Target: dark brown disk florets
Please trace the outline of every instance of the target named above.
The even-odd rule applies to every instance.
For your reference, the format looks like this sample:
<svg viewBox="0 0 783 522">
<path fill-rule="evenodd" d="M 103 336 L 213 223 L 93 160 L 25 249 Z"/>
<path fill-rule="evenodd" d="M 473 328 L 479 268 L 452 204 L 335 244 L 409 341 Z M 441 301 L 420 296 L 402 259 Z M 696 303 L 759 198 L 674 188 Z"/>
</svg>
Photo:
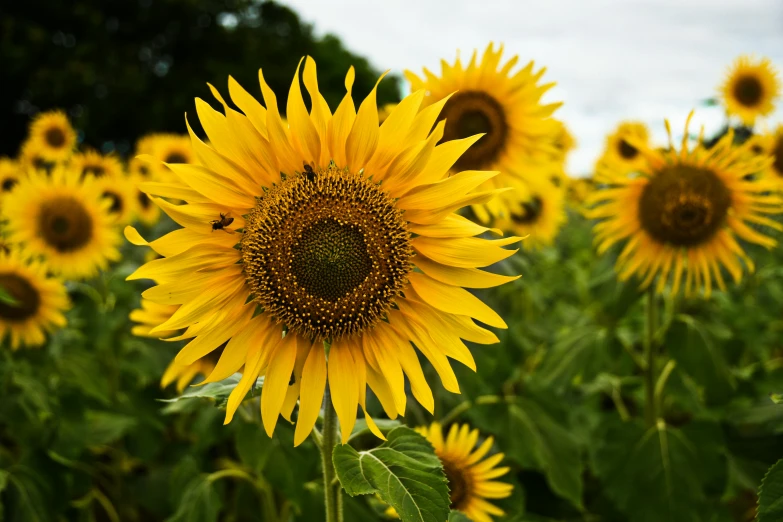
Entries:
<svg viewBox="0 0 783 522">
<path fill-rule="evenodd" d="M 509 130 L 504 109 L 497 100 L 482 91 L 466 91 L 457 93 L 449 99 L 441 113 L 440 118 L 446 120 L 443 141 L 447 141 L 465 138 L 478 134 L 485 133 L 483 137 L 466 151 L 457 161 L 454 168 L 458 170 L 478 170 L 486 168 L 499 157 L 507 142 Z"/>
<path fill-rule="evenodd" d="M 270 314 L 290 328 L 308 337 L 319 339 L 335 339 L 360 332 L 382 318 L 406 283 L 413 255 L 407 223 L 391 198 L 376 184 L 360 175 L 351 174 L 332 165 L 326 169 L 311 170 L 289 177 L 259 198 L 257 206 L 247 217 L 241 247 L 246 278 L 257 302 Z"/>
</svg>

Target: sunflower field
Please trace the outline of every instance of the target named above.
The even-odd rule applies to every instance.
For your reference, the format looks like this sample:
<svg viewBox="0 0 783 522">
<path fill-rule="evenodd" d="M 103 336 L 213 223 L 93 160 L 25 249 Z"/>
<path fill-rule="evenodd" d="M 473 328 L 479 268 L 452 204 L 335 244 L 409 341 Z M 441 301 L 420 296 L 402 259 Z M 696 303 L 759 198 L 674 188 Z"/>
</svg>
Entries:
<svg viewBox="0 0 783 522">
<path fill-rule="evenodd" d="M 333 36 L 316 37 L 290 8 L 268 1 L 173 0 L 105 5 L 97 0 L 83 0 L 42 13 L 21 3 L 3 14 L 0 54 L 13 108 L 6 105 L 0 168 L 0 522 L 371 522 L 783 522 L 783 128 L 768 121 L 782 93 L 777 64 L 757 55 L 726 56 L 727 70 L 715 72 L 715 96 L 701 103 L 725 109 L 724 128 L 710 134 L 690 121 L 660 120 L 669 138 L 659 143 L 648 126 L 629 115 L 607 137 L 591 172 L 569 172 L 567 160 L 577 144 L 550 90 L 558 79 L 522 52 L 496 43 L 443 58 L 439 69 L 381 73 Z M 75 32 L 56 32 L 66 19 Z"/>
</svg>

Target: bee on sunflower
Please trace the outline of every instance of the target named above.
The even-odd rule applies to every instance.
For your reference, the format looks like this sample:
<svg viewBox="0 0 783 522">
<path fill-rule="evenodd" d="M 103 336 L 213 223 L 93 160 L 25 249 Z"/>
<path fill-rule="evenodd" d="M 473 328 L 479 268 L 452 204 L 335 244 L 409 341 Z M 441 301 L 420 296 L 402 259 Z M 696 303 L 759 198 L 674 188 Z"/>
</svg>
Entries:
<svg viewBox="0 0 783 522">
<path fill-rule="evenodd" d="M 617 261 L 621 281 L 635 274 L 642 278 L 642 287 L 650 286 L 657 277 L 656 290 L 660 294 L 671 280 L 671 294 L 677 294 L 683 286 L 687 297 L 702 289 L 708 297 L 715 283 L 720 290 L 726 287 L 722 269 L 726 269 L 736 283 L 742 279 L 743 267 L 751 272 L 755 265 L 740 245 L 738 238 L 770 248 L 777 242 L 760 231 L 758 225 L 780 231 L 783 226 L 766 216 L 782 212 L 783 199 L 769 191 L 774 186 L 764 180 L 752 180 L 748 175 L 764 170 L 769 164 L 769 159 L 745 153 L 752 144 L 748 142 L 738 147 L 733 144 L 733 131 L 728 133 L 709 149 L 704 147 L 701 134 L 697 145 L 688 148 L 688 126 L 692 112 L 685 126 L 685 133 L 679 150 L 674 146 L 668 121 L 669 149 L 639 148 L 646 159 L 646 165 L 635 178 L 624 178 L 611 172 L 604 173 L 603 179 L 609 180 L 607 187 L 592 193 L 588 200 L 592 207 L 587 216 L 600 221 L 594 227 L 599 255 L 616 243 L 625 242 Z"/>
<path fill-rule="evenodd" d="M 10 337 L 10 346 L 14 351 L 21 346 L 34 347 L 42 345 L 45 341 L 47 332 L 52 332 L 67 325 L 64 312 L 71 307 L 64 284 L 60 280 L 47 275 L 47 267 L 40 261 L 30 260 L 22 255 L 17 249 L 11 248 L 0 251 L 0 290 L 6 295 L 0 302 L 0 341 Z"/>
<path fill-rule="evenodd" d="M 519 178 L 526 174 L 525 169 L 534 159 L 557 154 L 557 149 L 553 144 L 559 131 L 558 122 L 550 117 L 562 103 L 543 104 L 542 97 L 555 83 L 538 84 L 546 69 L 534 70 L 534 63 L 530 62 L 522 69 L 514 71 L 518 55 L 501 64 L 503 48 L 496 49 L 490 43 L 479 62 L 475 51 L 466 67 L 458 57 L 453 65 L 443 61 L 440 77 L 425 69 L 423 79 L 410 71 L 404 71 L 413 91 L 424 90 L 423 105 L 435 107 L 440 113 L 440 120 L 445 122 L 443 141 L 456 143 L 469 142 L 472 146 L 454 163 L 453 172 L 468 170 L 496 170 L 502 173 L 484 183 L 481 188 L 487 190 L 508 186 L 508 178 Z M 485 203 L 472 205 L 472 209 L 481 222 L 489 223 L 493 217 L 507 217 L 508 212 L 500 198 Z"/>
<path fill-rule="evenodd" d="M 780 83 L 775 69 L 770 61 L 766 58 L 755 60 L 749 56 L 741 56 L 731 65 L 724 82 L 719 89 L 721 99 L 728 115 L 738 117 L 745 126 L 752 127 L 757 119 L 771 114 L 774 109 L 774 103 L 780 94 Z"/>
<path fill-rule="evenodd" d="M 54 163 L 61 163 L 67 161 L 72 155 L 76 146 L 77 136 L 75 131 L 65 113 L 60 110 L 39 113 L 30 124 L 27 141 L 32 149 L 36 150 L 44 161 Z"/>
<path fill-rule="evenodd" d="M 316 423 L 325 396 L 334 405 L 345 443 L 354 427 L 358 407 L 365 408 L 367 386 L 374 392 L 392 419 L 406 412 L 405 375 L 415 398 L 430 412 L 435 402 L 411 342 L 432 362 L 447 391 L 460 392 L 449 357 L 475 369 L 474 360 L 462 339 L 487 344 L 498 342 L 496 335 L 473 321 L 501 329 L 507 326 L 497 313 L 463 288 L 496 286 L 515 279 L 480 270 L 515 253 L 505 247 L 521 241 L 518 237 L 490 240 L 475 237 L 488 230 L 455 213 L 461 207 L 488 202 L 502 190 L 475 190 L 498 173 L 469 170 L 449 176 L 450 169 L 476 139 L 443 143 L 444 123 L 437 120 L 445 100 L 422 109 L 423 90 L 406 97 L 379 128 L 375 87 L 356 111 L 352 98 L 353 68 L 345 77 L 346 95 L 333 114 L 319 91 L 314 60 L 305 58 L 303 80 L 313 104 L 308 112 L 300 88 L 300 67 L 294 77 L 287 100 L 288 127 L 282 123 L 275 94 L 258 71 L 264 106 L 229 76 L 229 95 L 241 112 L 233 110 L 213 87 L 212 92 L 224 108 L 223 114 L 197 98 L 196 111 L 210 141 L 209 146 L 189 129 L 198 165 L 167 163 L 180 183 L 140 185 L 157 205 L 182 227 L 148 244 L 133 227 L 126 228 L 126 238 L 138 245 L 148 245 L 164 257 L 141 266 L 129 279 L 152 279 L 159 283 L 144 296 L 157 303 L 182 305 L 171 317 L 150 332 L 188 328 L 195 336 L 176 357 L 177 364 L 190 365 L 226 343 L 215 369 L 205 381 L 216 382 L 242 370 L 242 379 L 229 398 L 225 422 L 230 422 L 243 399 L 260 374 L 266 376 L 260 403 L 265 430 L 271 435 L 281 415 L 288 420 L 299 399 L 294 444 L 301 445 Z M 372 432 L 383 437 L 371 418 L 365 415 Z M 185 203 L 175 206 L 163 198 L 179 198 Z M 225 220 L 227 224 L 216 230 L 213 223 Z"/>
<path fill-rule="evenodd" d="M 11 198 L 5 198 L 2 209 L 9 241 L 21 245 L 26 255 L 44 258 L 50 271 L 67 279 L 82 279 L 94 276 L 98 271 L 107 267 L 110 261 L 118 260 L 120 255 L 117 249 L 120 239 L 114 220 L 109 213 L 110 201 L 102 200 L 99 188 L 92 175 L 82 181 L 80 172 L 58 166 L 50 175 L 40 172 L 33 172 L 19 182 Z"/>
</svg>

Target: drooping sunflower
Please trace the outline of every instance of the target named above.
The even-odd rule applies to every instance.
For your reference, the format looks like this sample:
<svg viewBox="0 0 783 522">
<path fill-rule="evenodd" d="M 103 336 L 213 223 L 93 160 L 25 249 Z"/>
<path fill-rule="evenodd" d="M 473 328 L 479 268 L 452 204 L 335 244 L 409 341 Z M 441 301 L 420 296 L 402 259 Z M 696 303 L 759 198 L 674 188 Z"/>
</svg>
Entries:
<svg viewBox="0 0 783 522">
<path fill-rule="evenodd" d="M 609 164 L 613 174 L 624 176 L 644 168 L 646 159 L 639 148 L 649 146 L 649 132 L 646 125 L 640 122 L 627 121 L 619 124 L 615 131 L 608 135 L 602 161 Z"/>
<path fill-rule="evenodd" d="M 442 103 L 419 110 L 425 93 L 419 91 L 403 100 L 379 129 L 375 88 L 356 111 L 350 94 L 355 74 L 351 67 L 346 78 L 347 93 L 333 115 L 318 89 L 315 62 L 306 58 L 303 80 L 313 102 L 310 113 L 304 105 L 297 69 L 288 97 L 288 129 L 282 125 L 275 95 L 258 71 L 265 107 L 229 77 L 229 94 L 242 113 L 233 110 L 213 88 L 213 93 L 224 108 L 224 115 L 197 98 L 196 109 L 211 146 L 190 132 L 199 165 L 168 164 L 181 183 L 140 185 L 164 211 L 183 227 L 149 244 L 131 226 L 125 236 L 136 245 L 148 245 L 165 257 L 142 266 L 129 279 L 152 279 L 160 284 L 144 294 L 159 304 L 181 304 L 179 311 L 152 331 L 188 328 L 193 339 L 176 357 L 179 364 L 190 364 L 228 342 L 208 382 L 224 379 L 244 366 L 242 381 L 228 399 L 227 423 L 258 376 L 266 375 L 260 404 L 264 427 L 271 436 L 280 414 L 288 420 L 299 398 L 295 443 L 300 444 L 312 430 L 320 411 L 327 380 L 345 441 L 354 427 L 358 406 L 364 407 L 367 386 L 374 391 L 390 418 L 406 412 L 405 375 L 414 396 L 430 412 L 434 400 L 410 341 L 432 362 L 447 390 L 459 391 L 448 357 L 475 369 L 473 358 L 461 339 L 488 344 L 497 342 L 496 336 L 473 321 L 504 329 L 503 319 L 462 287 L 492 287 L 514 279 L 479 270 L 515 253 L 502 247 L 518 242 L 516 236 L 492 241 L 474 237 L 488 230 L 454 213 L 459 208 L 493 198 L 499 190 L 477 192 L 475 188 L 498 173 L 469 171 L 449 176 L 449 170 L 475 139 L 439 144 L 444 126 L 436 123 Z M 179 198 L 187 203 L 173 206 L 162 198 Z M 383 436 L 368 415 L 367 422 L 376 435 Z"/>
<path fill-rule="evenodd" d="M 501 65 L 502 46 L 496 50 L 490 43 L 479 63 L 475 51 L 466 68 L 458 57 L 453 65 L 443 61 L 440 77 L 425 69 L 423 79 L 410 71 L 404 71 L 413 91 L 424 90 L 424 106 L 434 106 L 440 113 L 440 120 L 445 120 L 443 141 L 464 140 L 474 143 L 454 164 L 454 172 L 466 170 L 498 170 L 500 175 L 486 182 L 481 188 L 485 190 L 507 186 L 507 177 L 517 178 L 525 174 L 525 168 L 534 158 L 547 157 L 557 152 L 553 145 L 558 129 L 557 121 L 550 117 L 562 103 L 543 104 L 541 98 L 555 83 L 538 84 L 546 69 L 534 70 L 533 61 L 517 72 L 512 72 L 518 60 L 516 55 Z M 499 198 L 487 203 L 474 205 L 473 210 L 482 222 L 488 223 L 492 216 L 503 217 L 508 213 Z"/>
<path fill-rule="evenodd" d="M 100 178 L 107 177 L 112 178 L 121 176 L 124 171 L 123 165 L 117 157 L 112 154 L 104 155 L 94 150 L 86 150 L 86 151 L 74 154 L 70 161 L 70 168 L 80 173 L 82 177 L 92 176 L 96 178 Z"/>
<path fill-rule="evenodd" d="M 109 210 L 110 202 L 101 199 L 101 191 L 92 176 L 82 181 L 80 172 L 63 168 L 56 168 L 50 176 L 36 171 L 21 181 L 10 198 L 6 198 L 2 210 L 10 241 L 22 245 L 27 255 L 45 258 L 50 271 L 67 279 L 81 279 L 93 276 L 101 269 L 105 269 L 110 261 L 119 259 L 120 255 L 117 249 L 120 239 Z"/>
<path fill-rule="evenodd" d="M 66 326 L 66 319 L 63 314 L 70 306 L 65 286 L 60 280 L 47 276 L 47 269 L 43 263 L 23 257 L 18 250 L 12 249 L 7 251 L 0 251 L 0 289 L 12 299 L 13 304 L 0 299 L 0 342 L 10 337 L 10 347 L 15 350 L 22 345 L 30 347 L 39 346 L 44 343 L 47 333 Z"/>
<path fill-rule="evenodd" d="M 123 225 L 130 224 L 137 213 L 139 201 L 138 190 L 131 178 L 122 173 L 121 174 L 109 177 L 105 177 L 98 179 L 95 183 L 101 195 L 102 199 L 109 201 L 108 211 L 114 221 L 118 225 Z"/>
<path fill-rule="evenodd" d="M 34 148 L 38 150 L 43 160 L 50 162 L 62 162 L 68 160 L 73 153 L 76 143 L 77 135 L 64 111 L 56 110 L 40 113 L 34 118 L 29 127 L 28 142 L 34 144 Z"/>
<path fill-rule="evenodd" d="M 20 164 L 10 158 L 4 157 L 0 157 L 0 195 L 6 194 L 12 191 L 19 181 L 22 176 L 22 168 Z"/>
<path fill-rule="evenodd" d="M 588 200 L 594 206 L 587 214 L 590 218 L 601 220 L 594 228 L 599 254 L 618 242 L 626 242 L 616 262 L 622 281 L 635 274 L 642 278 L 642 286 L 647 287 L 657 278 L 656 290 L 661 293 L 671 279 L 671 292 L 676 295 L 683 286 L 687 296 L 703 288 L 708 297 L 714 283 L 721 289 L 726 289 L 722 268 L 726 269 L 736 282 L 741 280 L 744 265 L 751 272 L 755 265 L 739 244 L 738 238 L 770 248 L 777 242 L 758 230 L 758 225 L 780 230 L 782 226 L 765 215 L 781 213 L 783 199 L 770 192 L 772 185 L 765 180 L 755 180 L 746 176 L 763 170 L 769 163 L 768 159 L 744 153 L 751 143 L 735 148 L 731 131 L 709 150 L 700 141 L 690 149 L 688 145 L 688 130 L 689 116 L 680 150 L 676 149 L 669 133 L 670 146 L 667 150 L 642 148 L 641 152 L 647 159 L 647 166 L 634 178 L 606 175 L 612 182 L 608 187 L 594 192 Z"/>
<path fill-rule="evenodd" d="M 769 115 L 774 109 L 774 102 L 780 94 L 780 83 L 777 77 L 777 72 L 768 58 L 763 58 L 757 61 L 749 56 L 740 56 L 732 65 L 729 70 L 725 81 L 720 88 L 720 92 L 727 114 L 738 117 L 746 126 L 753 126 L 757 118 Z"/>
<path fill-rule="evenodd" d="M 440 423 L 434 423 L 428 427 L 421 427 L 416 430 L 431 442 L 437 455 L 442 462 L 450 490 L 451 509 L 458 510 L 475 522 L 492 522 L 492 516 L 504 516 L 504 511 L 486 500 L 508 498 L 514 489 L 512 485 L 494 480 L 508 473 L 510 467 L 498 467 L 505 454 L 498 453 L 486 458 L 493 445 L 494 439 L 490 436 L 476 449 L 480 434 L 478 430 L 471 430 L 468 425 L 452 425 L 445 438 Z"/>
<path fill-rule="evenodd" d="M 544 177 L 533 176 L 526 181 L 514 183 L 516 190 L 503 194 L 510 212 L 509 217 L 495 222 L 495 226 L 519 236 L 528 236 L 523 243 L 526 248 L 535 249 L 552 244 L 567 218 L 564 203 L 564 188 L 558 187 Z"/>
</svg>

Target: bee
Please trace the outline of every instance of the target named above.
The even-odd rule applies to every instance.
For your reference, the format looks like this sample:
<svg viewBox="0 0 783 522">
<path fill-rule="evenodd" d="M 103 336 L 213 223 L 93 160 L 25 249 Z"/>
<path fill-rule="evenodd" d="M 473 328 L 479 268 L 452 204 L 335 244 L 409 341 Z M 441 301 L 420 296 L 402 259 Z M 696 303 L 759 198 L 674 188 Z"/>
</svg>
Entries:
<svg viewBox="0 0 783 522">
<path fill-rule="evenodd" d="M 216 220 L 211 220 L 212 231 L 219 230 L 224 230 L 229 233 L 233 231 L 224 228 L 232 224 L 235 218 L 230 217 L 226 214 L 220 212 L 220 218 Z"/>
<path fill-rule="evenodd" d="M 304 163 L 304 172 L 309 182 L 310 181 L 314 181 L 316 174 L 311 165 Z"/>
</svg>

